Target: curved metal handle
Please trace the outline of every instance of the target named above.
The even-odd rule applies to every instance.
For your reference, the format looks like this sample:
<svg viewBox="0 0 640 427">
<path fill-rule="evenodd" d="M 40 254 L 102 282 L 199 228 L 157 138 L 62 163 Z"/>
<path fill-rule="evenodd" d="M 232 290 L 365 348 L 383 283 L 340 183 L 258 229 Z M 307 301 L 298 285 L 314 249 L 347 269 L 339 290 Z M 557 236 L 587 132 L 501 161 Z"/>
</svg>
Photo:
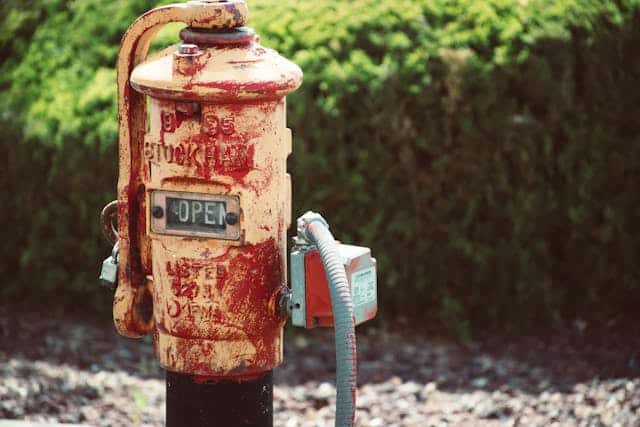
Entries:
<svg viewBox="0 0 640 427">
<path fill-rule="evenodd" d="M 104 207 L 101 213 L 100 218 L 104 236 L 111 245 L 114 245 L 118 242 L 117 221 L 118 201 L 112 201 Z"/>
<path fill-rule="evenodd" d="M 118 185 L 118 226 L 120 245 L 119 285 L 115 296 L 113 313 L 115 326 L 119 333 L 130 338 L 139 338 L 149 333 L 153 327 L 153 319 L 148 319 L 137 313 L 149 311 L 139 307 L 146 301 L 150 301 L 146 275 L 143 268 L 141 253 L 145 245 L 146 216 L 143 211 L 145 188 L 142 173 L 142 149 L 146 125 L 146 101 L 144 96 L 130 87 L 130 76 L 136 66 L 146 59 L 151 43 L 161 28 L 170 23 L 181 22 L 191 27 L 219 29 L 244 25 L 249 14 L 244 0 L 228 0 L 224 1 L 193 1 L 156 8 L 143 15 L 132 24 L 123 37 L 117 65 L 119 121 L 119 155 L 120 167 Z"/>
</svg>

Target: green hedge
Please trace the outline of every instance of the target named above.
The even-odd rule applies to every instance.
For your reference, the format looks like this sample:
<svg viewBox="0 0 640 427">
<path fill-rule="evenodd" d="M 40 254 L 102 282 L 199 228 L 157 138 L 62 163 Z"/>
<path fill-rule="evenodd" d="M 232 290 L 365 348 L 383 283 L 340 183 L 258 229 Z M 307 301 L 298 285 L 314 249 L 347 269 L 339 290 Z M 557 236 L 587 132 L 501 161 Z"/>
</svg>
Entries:
<svg viewBox="0 0 640 427">
<path fill-rule="evenodd" d="M 379 261 L 381 314 L 386 321 L 402 314 L 465 335 L 478 329 L 524 330 L 561 325 L 579 318 L 595 322 L 636 313 L 639 302 L 640 179 L 640 4 L 634 0 L 455 0 L 359 0 L 340 2 L 254 0 L 251 21 L 264 41 L 298 63 L 305 72 L 305 84 L 289 101 L 290 121 L 296 139 L 293 161 L 295 214 L 311 208 L 323 212 L 341 240 L 370 245 Z M 1 255 L 6 283 L 1 292 L 14 298 L 56 298 L 67 305 L 105 306 L 107 299 L 95 291 L 95 274 L 107 248 L 100 240 L 96 215 L 115 190 L 116 121 L 114 68 L 118 40 L 129 21 L 153 4 L 148 1 L 86 1 L 80 2 L 47 1 L 25 13 L 21 3 L 9 4 L 0 38 L 6 54 L 0 67 L 2 138 L 7 153 L 3 207 L 5 249 Z M 172 39 L 165 31 L 160 45 Z"/>
</svg>

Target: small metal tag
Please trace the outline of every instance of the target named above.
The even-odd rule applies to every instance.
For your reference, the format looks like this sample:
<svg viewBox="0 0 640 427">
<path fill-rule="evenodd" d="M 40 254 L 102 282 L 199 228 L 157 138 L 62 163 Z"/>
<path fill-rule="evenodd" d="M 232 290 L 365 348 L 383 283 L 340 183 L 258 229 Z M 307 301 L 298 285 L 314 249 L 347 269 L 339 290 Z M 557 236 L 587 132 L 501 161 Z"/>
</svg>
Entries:
<svg viewBox="0 0 640 427">
<path fill-rule="evenodd" d="M 376 271 L 375 267 L 371 267 L 351 273 L 351 283 L 354 308 L 358 308 L 362 306 L 366 306 L 377 303 L 377 290 Z"/>
<path fill-rule="evenodd" d="M 151 191 L 150 204 L 150 216 L 151 232 L 160 234 L 226 240 L 239 240 L 241 235 L 241 223 L 240 200 L 238 196 L 218 195 L 212 194 L 166 191 L 156 191 Z"/>
</svg>

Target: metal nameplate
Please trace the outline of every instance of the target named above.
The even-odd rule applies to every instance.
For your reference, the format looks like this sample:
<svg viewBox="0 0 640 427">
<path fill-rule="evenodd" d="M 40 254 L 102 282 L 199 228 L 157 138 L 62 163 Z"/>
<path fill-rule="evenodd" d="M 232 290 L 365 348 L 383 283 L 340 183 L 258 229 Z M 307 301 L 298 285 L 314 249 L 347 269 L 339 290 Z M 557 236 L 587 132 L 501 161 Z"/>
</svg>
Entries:
<svg viewBox="0 0 640 427">
<path fill-rule="evenodd" d="M 152 232 L 160 234 L 228 240 L 239 240 L 241 235 L 240 218 L 240 201 L 238 196 L 218 195 L 198 193 L 163 191 L 151 191 L 149 215 Z"/>
</svg>

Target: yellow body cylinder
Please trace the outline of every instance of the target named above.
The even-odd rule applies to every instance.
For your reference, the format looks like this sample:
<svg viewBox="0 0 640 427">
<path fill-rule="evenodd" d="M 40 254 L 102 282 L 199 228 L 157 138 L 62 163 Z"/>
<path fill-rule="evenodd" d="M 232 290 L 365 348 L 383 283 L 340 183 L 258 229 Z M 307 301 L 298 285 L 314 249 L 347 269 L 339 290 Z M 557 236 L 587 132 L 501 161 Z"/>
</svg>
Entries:
<svg viewBox="0 0 640 427">
<path fill-rule="evenodd" d="M 130 69 L 129 79 L 120 94 L 134 107 L 121 108 L 121 145 L 124 131 L 129 146 L 121 151 L 121 174 L 119 224 L 125 227 L 125 258 L 114 307 L 114 317 L 119 331 L 128 336 L 140 336 L 152 330 L 158 359 L 167 370 L 206 377 L 250 377 L 275 368 L 282 360 L 282 328 L 285 320 L 279 309 L 279 299 L 286 284 L 286 232 L 291 220 L 291 185 L 285 162 L 291 151 L 291 134 L 286 125 L 285 95 L 300 86 L 302 74 L 297 66 L 257 43 L 252 32 L 244 27 L 209 33 L 195 27 L 183 31 L 183 46 L 168 49 Z M 144 318 L 144 304 L 152 303 L 153 318 Z"/>
</svg>

